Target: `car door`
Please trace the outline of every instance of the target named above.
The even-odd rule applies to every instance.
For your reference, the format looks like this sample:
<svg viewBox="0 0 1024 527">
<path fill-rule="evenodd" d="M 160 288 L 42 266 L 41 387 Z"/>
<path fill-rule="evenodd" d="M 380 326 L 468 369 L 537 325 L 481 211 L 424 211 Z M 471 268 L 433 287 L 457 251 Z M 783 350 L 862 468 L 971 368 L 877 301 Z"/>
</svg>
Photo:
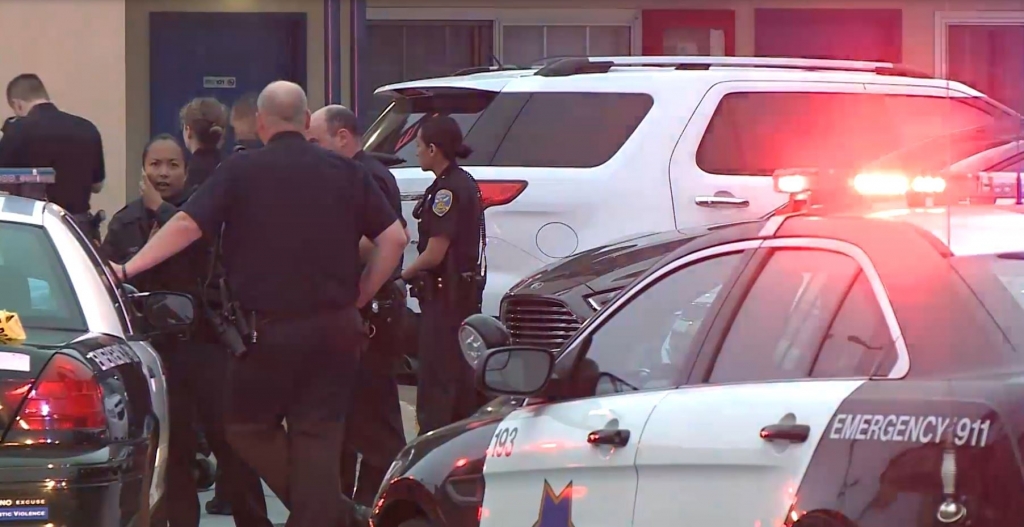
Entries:
<svg viewBox="0 0 1024 527">
<path fill-rule="evenodd" d="M 485 493 L 481 518 L 482 527 L 521 525 L 544 527 L 565 527 L 573 525 L 629 525 L 632 521 L 637 482 L 635 463 L 638 443 L 654 407 L 686 378 L 696 356 L 700 331 L 709 324 L 722 299 L 759 242 L 736 245 L 728 251 L 699 255 L 653 276 L 606 307 L 568 346 L 557 367 L 558 374 L 571 380 L 572 399 L 528 406 L 510 414 L 495 431 L 484 466 Z"/>
<path fill-rule="evenodd" d="M 693 369 L 692 386 L 675 390 L 657 405 L 645 430 L 637 452 L 638 481 L 635 526 L 662 525 L 665 517 L 684 517 L 695 523 L 758 526 L 781 525 L 816 446 L 841 402 L 871 377 L 901 376 L 907 369 L 906 353 L 883 288 L 867 257 L 854 246 L 828 240 L 786 239 L 766 241 L 718 314 Z"/>
<path fill-rule="evenodd" d="M 759 218 L 785 203 L 788 196 L 773 191 L 772 174 L 776 169 L 818 166 L 826 159 L 832 162 L 842 156 L 868 147 L 877 148 L 884 144 L 877 132 L 869 133 L 866 125 L 853 107 L 852 98 L 865 92 L 861 83 L 758 81 L 728 81 L 714 84 L 704 96 L 679 139 L 670 161 L 670 177 L 677 228 L 683 228 Z"/>
</svg>

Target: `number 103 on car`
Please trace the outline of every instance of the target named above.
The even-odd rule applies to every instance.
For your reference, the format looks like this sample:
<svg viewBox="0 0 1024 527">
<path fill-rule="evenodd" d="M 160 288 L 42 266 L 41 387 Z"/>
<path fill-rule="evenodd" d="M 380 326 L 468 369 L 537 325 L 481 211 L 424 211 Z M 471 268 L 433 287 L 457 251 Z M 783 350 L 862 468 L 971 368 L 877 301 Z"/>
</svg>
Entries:
<svg viewBox="0 0 1024 527">
<path fill-rule="evenodd" d="M 952 417 L 936 415 L 878 414 L 850 414 L 840 413 L 835 416 L 829 426 L 828 439 L 844 440 L 920 443 L 941 443 L 950 435 L 955 446 L 982 447 L 987 445 L 992 424 L 990 419 L 979 419 Z"/>
</svg>

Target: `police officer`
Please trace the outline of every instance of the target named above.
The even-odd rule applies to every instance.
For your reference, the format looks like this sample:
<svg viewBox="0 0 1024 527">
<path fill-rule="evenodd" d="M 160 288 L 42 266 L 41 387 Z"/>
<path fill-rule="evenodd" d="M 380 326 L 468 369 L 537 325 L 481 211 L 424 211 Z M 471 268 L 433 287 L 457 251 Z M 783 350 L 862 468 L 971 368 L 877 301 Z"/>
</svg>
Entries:
<svg viewBox="0 0 1024 527">
<path fill-rule="evenodd" d="M 403 271 L 402 276 L 409 284 L 420 305 L 417 416 L 421 435 L 471 415 L 477 407 L 477 395 L 468 363 L 462 357 L 457 336 L 459 325 L 469 315 L 480 312 L 483 282 L 483 254 L 484 232 L 482 206 L 479 189 L 472 177 L 456 163 L 456 159 L 467 157 L 472 151 L 465 143 L 458 125 L 450 116 L 435 116 L 423 123 L 417 139 L 417 157 L 423 171 L 433 172 L 436 177 L 413 212 L 419 223 L 418 258 Z"/>
<path fill-rule="evenodd" d="M 179 117 L 182 128 L 182 137 L 191 155 L 189 163 L 187 182 L 190 187 L 197 187 L 207 180 L 221 161 L 221 148 L 224 142 L 228 123 L 228 109 L 215 98 L 201 97 L 192 100 L 180 110 Z"/>
<path fill-rule="evenodd" d="M 238 336 L 227 387 L 226 420 L 229 441 L 291 511 L 288 526 L 333 526 L 366 521 L 368 511 L 342 495 L 340 488 L 340 449 L 358 358 L 368 339 L 358 310 L 367 305 L 392 274 L 407 241 L 400 223 L 366 170 L 354 162 L 308 143 L 304 135 L 310 119 L 305 92 L 296 84 L 279 80 L 267 86 L 258 98 L 258 131 L 266 147 L 231 155 L 139 253 L 117 271 L 125 279 L 152 268 L 203 236 L 222 232 L 223 264 L 233 301 L 223 329 Z M 359 242 L 364 236 L 374 243 L 373 255 L 364 267 L 359 260 Z"/>
<path fill-rule="evenodd" d="M 230 117 L 230 122 L 234 132 L 235 139 L 234 152 L 261 148 L 263 144 L 258 137 L 256 124 L 257 100 L 257 93 L 248 93 L 241 96 L 232 107 Z"/>
<path fill-rule="evenodd" d="M 258 474 L 240 460 L 224 439 L 222 420 L 222 387 L 226 377 L 227 355 L 207 321 L 201 318 L 189 338 L 157 338 L 153 340 L 168 369 L 170 440 L 168 459 L 168 486 L 166 510 L 170 527 L 197 527 L 199 523 L 199 505 L 193 468 L 197 449 L 196 422 L 202 423 L 208 443 L 237 491 L 224 496 L 234 504 L 235 522 L 237 526 L 270 527 L 263 490 Z M 186 164 L 184 150 L 172 136 L 165 134 L 153 138 L 144 149 L 140 198 L 130 203 L 113 216 L 101 248 L 104 255 L 113 262 L 125 262 L 141 248 L 153 234 L 166 224 L 193 192 L 193 188 L 186 186 Z M 181 254 L 133 278 L 132 282 L 138 289 L 151 291 L 170 290 L 189 294 L 200 302 L 204 300 L 205 281 L 208 274 L 209 250 L 206 243 L 195 243 Z"/>
<path fill-rule="evenodd" d="M 406 308 L 405 288 L 393 281 L 384 285 L 364 313 L 372 328 L 369 348 L 362 359 L 355 389 L 361 403 L 353 408 L 347 429 L 342 459 L 342 489 L 358 503 L 370 507 L 390 465 L 406 443 L 395 374 L 401 355 L 399 341 L 402 334 Z M 367 168 L 404 227 L 400 193 L 394 176 L 381 162 L 363 150 L 356 117 L 352 111 L 340 105 L 329 105 L 312 114 L 308 136 L 309 140 L 343 156 L 355 160 Z M 401 277 L 401 259 L 392 276 L 395 281 Z M 363 456 L 358 466 L 358 482 L 356 482 L 357 452 Z M 361 246 L 372 250 L 372 243 L 364 239 Z"/>
<path fill-rule="evenodd" d="M 52 102 L 40 78 L 34 74 L 22 74 L 11 80 L 6 89 L 7 102 L 18 118 L 14 126 L 8 126 L 0 140 L 0 167 L 9 168 L 49 167 L 55 169 L 56 182 L 46 187 L 46 198 L 66 210 L 85 234 L 99 243 L 99 232 L 90 211 L 90 195 L 101 192 L 105 178 L 105 168 L 101 135 L 93 123 L 85 119 L 59 110 Z"/>
</svg>

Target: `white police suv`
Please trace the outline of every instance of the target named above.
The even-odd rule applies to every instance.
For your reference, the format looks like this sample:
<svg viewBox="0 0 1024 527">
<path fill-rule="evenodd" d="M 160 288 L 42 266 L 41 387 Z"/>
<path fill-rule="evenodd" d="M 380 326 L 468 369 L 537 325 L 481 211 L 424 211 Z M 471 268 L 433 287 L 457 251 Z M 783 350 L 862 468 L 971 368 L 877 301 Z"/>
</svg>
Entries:
<svg viewBox="0 0 1024 527">
<path fill-rule="evenodd" d="M 1024 209 L 1021 205 L 983 204 L 993 191 L 970 176 L 819 170 L 784 171 L 771 178 L 776 191 L 791 196 L 794 212 L 715 229 L 683 244 L 609 301 L 556 353 L 544 348 L 509 344 L 509 335 L 495 319 L 481 315 L 468 318 L 459 335 L 480 387 L 493 394 L 528 397 L 525 405 L 487 408 L 471 418 L 417 438 L 398 456 L 378 496 L 374 526 L 660 526 L 670 523 L 753 526 L 958 525 L 1009 525 L 1024 519 L 1024 235 Z M 908 198 L 921 199 L 922 207 L 907 207 Z"/>
<path fill-rule="evenodd" d="M 918 74 L 889 63 L 752 57 L 634 57 L 567 58 L 533 68 L 476 73 L 388 85 L 376 92 L 394 100 L 364 136 L 367 151 L 395 155 L 404 160 L 392 168 L 404 197 L 406 216 L 415 239 L 416 223 L 410 211 L 434 176 L 418 169 L 414 145 L 421 121 L 434 113 L 449 114 L 461 125 L 474 154 L 461 162 L 480 184 L 486 208 L 488 273 L 483 312 L 497 317 L 501 298 L 513 285 L 543 265 L 614 240 L 649 233 L 760 218 L 785 202 L 772 191 L 771 174 L 778 168 L 812 166 L 858 166 L 892 151 L 953 131 L 1020 116 L 965 85 Z M 406 260 L 412 262 L 416 239 L 412 240 Z"/>
<path fill-rule="evenodd" d="M 0 174 L 0 320 L 0 522 L 73 526 L 146 525 L 163 497 L 168 438 L 166 381 L 160 358 L 146 340 L 152 333 L 182 330 L 191 323 L 194 308 L 191 297 L 174 293 L 124 293 L 87 239 L 64 210 L 50 203 L 3 193 L 11 185 L 52 184 L 53 170 L 1 169 Z"/>
</svg>

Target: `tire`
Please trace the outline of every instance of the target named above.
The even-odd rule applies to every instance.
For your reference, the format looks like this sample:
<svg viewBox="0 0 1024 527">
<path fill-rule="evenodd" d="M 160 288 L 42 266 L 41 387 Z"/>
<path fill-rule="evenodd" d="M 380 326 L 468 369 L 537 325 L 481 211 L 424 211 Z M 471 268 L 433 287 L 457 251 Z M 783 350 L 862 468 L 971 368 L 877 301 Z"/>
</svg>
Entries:
<svg viewBox="0 0 1024 527">
<path fill-rule="evenodd" d="M 197 455 L 193 469 L 198 491 L 202 492 L 210 490 L 214 486 L 216 479 L 216 465 L 213 461 L 206 457 L 201 455 Z"/>
</svg>

